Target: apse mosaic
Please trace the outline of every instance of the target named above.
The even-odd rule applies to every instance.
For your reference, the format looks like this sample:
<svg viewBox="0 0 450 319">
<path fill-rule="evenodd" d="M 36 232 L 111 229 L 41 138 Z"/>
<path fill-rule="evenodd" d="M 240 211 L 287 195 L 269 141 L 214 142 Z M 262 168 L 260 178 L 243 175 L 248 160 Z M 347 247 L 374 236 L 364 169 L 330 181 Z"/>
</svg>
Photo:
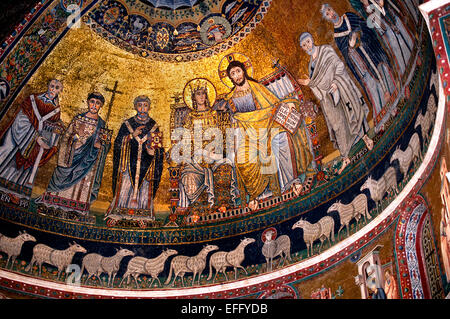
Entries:
<svg viewBox="0 0 450 319">
<path fill-rule="evenodd" d="M 0 267 L 16 273 L 79 286 L 125 289 L 170 289 L 220 284 L 271 273 L 320 254 L 362 229 L 376 218 L 404 188 L 422 161 L 428 147 L 437 110 L 437 72 L 429 39 L 415 1 L 355 0 L 294 4 L 289 16 L 281 1 L 240 0 L 168 1 L 141 0 L 67 1 L 41 1 L 18 33 L 5 42 L 1 51 L 0 90 L 2 113 L 0 137 Z M 320 288 L 311 295 L 343 296 L 342 287 Z M 297 292 L 287 285 L 276 294 L 295 296 Z"/>
<path fill-rule="evenodd" d="M 84 19 L 96 33 L 124 49 L 140 54 L 141 56 L 165 60 L 169 59 L 173 61 L 194 60 L 210 56 L 229 48 L 247 35 L 260 22 L 270 6 L 270 0 L 246 1 L 231 0 L 225 1 L 201 1 L 196 5 L 191 6 L 188 1 L 189 10 L 173 11 L 147 7 L 140 4 L 140 6 L 133 1 L 104 1 Z M 139 13 L 130 13 L 137 9 Z"/>
</svg>

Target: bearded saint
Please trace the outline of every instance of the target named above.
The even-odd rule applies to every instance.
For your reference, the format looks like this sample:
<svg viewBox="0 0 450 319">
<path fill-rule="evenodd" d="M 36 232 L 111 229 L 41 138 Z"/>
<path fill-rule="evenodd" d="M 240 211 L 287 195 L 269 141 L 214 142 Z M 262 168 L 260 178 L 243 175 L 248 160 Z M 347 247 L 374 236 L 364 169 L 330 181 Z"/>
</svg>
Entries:
<svg viewBox="0 0 450 319">
<path fill-rule="evenodd" d="M 228 77 L 235 86 L 224 99 L 216 104 L 217 109 L 226 109 L 232 114 L 233 127 L 236 131 L 237 137 L 234 153 L 234 164 L 241 200 L 247 202 L 250 210 L 256 210 L 259 204 L 259 200 L 269 196 L 277 196 L 292 187 L 297 196 L 301 193 L 304 181 L 315 173 L 312 164 L 313 157 L 309 149 L 305 131 L 300 127 L 293 135 L 274 120 L 272 115 L 281 104 L 290 102 L 291 108 L 297 100 L 281 100 L 267 88 L 249 76 L 245 64 L 237 60 L 233 60 L 229 64 L 226 71 Z"/>
<path fill-rule="evenodd" d="M 0 135 L 0 188 L 5 189 L 8 193 L 12 192 L 19 196 L 24 195 L 30 198 L 38 167 L 44 166 L 57 151 L 55 135 L 55 131 L 61 133 L 64 128 L 60 119 L 59 94 L 63 91 L 63 86 L 61 82 L 55 79 L 49 82 L 47 92 L 40 94 L 32 94 L 23 101 L 13 118 L 6 128 Z"/>
<path fill-rule="evenodd" d="M 162 137 L 158 125 L 149 115 L 151 100 L 146 96 L 138 96 L 134 102 L 134 106 L 137 112 L 136 116 L 126 120 L 121 126 L 114 143 L 113 158 L 113 165 L 112 188 L 114 196 L 113 200 L 108 210 L 107 215 L 113 214 L 122 215 L 136 215 L 154 218 L 154 199 L 160 183 L 163 168 L 164 150 L 161 143 Z"/>
<path fill-rule="evenodd" d="M 327 125 L 330 139 L 336 149 L 338 149 L 343 159 L 343 164 L 339 172 L 340 174 L 350 162 L 349 155 L 351 148 L 355 144 L 362 138 L 370 150 L 373 146 L 373 142 L 367 135 L 369 128 L 366 118 L 369 112 L 368 107 L 363 98 L 362 94 L 347 72 L 344 64 L 330 45 L 315 46 L 311 33 L 303 32 L 300 37 L 300 44 L 304 51 L 311 57 L 309 65 L 309 77 L 306 79 L 299 79 L 298 82 L 302 85 L 309 86 L 316 97 L 320 102 Z"/>
</svg>

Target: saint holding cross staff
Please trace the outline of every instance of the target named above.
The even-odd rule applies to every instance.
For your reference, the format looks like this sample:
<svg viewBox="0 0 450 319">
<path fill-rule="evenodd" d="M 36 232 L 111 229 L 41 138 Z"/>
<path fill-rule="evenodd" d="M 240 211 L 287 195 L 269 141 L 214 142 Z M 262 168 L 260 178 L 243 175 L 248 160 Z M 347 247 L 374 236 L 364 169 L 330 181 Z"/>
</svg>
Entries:
<svg viewBox="0 0 450 319">
<path fill-rule="evenodd" d="M 116 81 L 113 89 L 105 88 L 105 90 L 112 93 L 110 102 L 109 103 L 109 104 L 108 110 L 105 122 L 106 120 L 106 125 L 108 125 L 109 120 L 111 113 L 112 107 L 114 103 L 116 94 L 123 94 L 123 92 L 117 90 L 118 86 L 118 81 Z"/>
<path fill-rule="evenodd" d="M 99 115 L 100 108 L 105 104 L 105 99 L 101 93 L 93 92 L 88 95 L 87 102 L 88 111 L 74 117 L 62 138 L 61 147 L 59 151 L 58 162 L 57 166 L 48 185 L 46 193 L 37 199 L 36 203 L 42 203 L 46 206 L 52 207 L 66 211 L 75 211 L 86 215 L 89 211 L 91 203 L 97 199 L 102 179 L 106 156 L 110 149 L 112 131 L 106 128 L 106 122 Z M 112 100 L 109 105 L 108 118 L 112 107 Z M 117 88 L 117 82 L 114 90 L 114 92 Z"/>
</svg>

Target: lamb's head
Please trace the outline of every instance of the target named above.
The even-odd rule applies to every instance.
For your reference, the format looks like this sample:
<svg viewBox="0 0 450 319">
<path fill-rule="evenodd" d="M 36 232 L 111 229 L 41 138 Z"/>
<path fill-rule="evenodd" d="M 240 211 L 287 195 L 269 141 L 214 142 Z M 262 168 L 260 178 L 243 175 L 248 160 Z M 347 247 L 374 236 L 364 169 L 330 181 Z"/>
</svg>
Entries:
<svg viewBox="0 0 450 319">
<path fill-rule="evenodd" d="M 414 127 L 414 129 L 418 129 L 416 128 L 422 124 L 423 117 L 422 114 L 419 114 L 416 120 Z"/>
<path fill-rule="evenodd" d="M 245 246 L 249 245 L 250 244 L 255 242 L 255 239 L 251 238 L 245 238 L 241 240 L 241 243 Z"/>
<path fill-rule="evenodd" d="M 269 228 L 265 233 L 263 233 L 265 244 L 270 243 L 275 238 L 275 234 L 274 230 Z"/>
<path fill-rule="evenodd" d="M 427 110 L 433 112 L 435 112 L 437 109 L 436 101 L 434 96 L 435 95 L 431 94 L 428 101 L 427 106 Z"/>
<path fill-rule="evenodd" d="M 121 248 L 117 250 L 117 255 L 124 257 L 127 256 L 134 256 L 135 254 L 134 252 L 127 249 L 126 249 Z"/>
<path fill-rule="evenodd" d="M 338 211 L 341 205 L 341 203 L 342 202 L 338 201 L 334 203 L 329 207 L 329 210 L 328 208 L 327 213 L 329 213 L 333 211 Z"/>
<path fill-rule="evenodd" d="M 301 228 L 303 228 L 305 225 L 305 220 L 301 219 L 295 223 L 292 227 L 292 229 Z"/>
<path fill-rule="evenodd" d="M 214 245 L 206 245 L 204 248 L 204 249 L 206 252 L 210 252 L 216 250 L 220 249 L 219 248 L 218 246 Z"/>
<path fill-rule="evenodd" d="M 390 162 L 391 163 L 397 159 L 399 159 L 401 154 L 401 152 L 400 145 L 398 145 L 393 153 L 391 157 Z"/>
<path fill-rule="evenodd" d="M 82 253 L 86 253 L 88 251 L 80 245 L 74 242 L 71 244 L 70 245 L 69 249 L 74 252 L 76 253 L 78 252 Z"/>
<path fill-rule="evenodd" d="M 177 251 L 173 249 L 167 249 L 162 252 L 168 257 L 169 256 L 170 256 L 178 254 L 178 251 Z"/>
<path fill-rule="evenodd" d="M 35 236 L 34 238 L 33 236 L 29 234 L 24 231 L 23 232 L 19 232 L 19 236 L 18 237 L 24 242 L 28 241 L 35 242 L 36 242 Z"/>
<path fill-rule="evenodd" d="M 368 178 L 361 187 L 360 190 L 361 191 L 363 191 L 365 189 L 370 189 L 372 186 L 374 182 L 374 181 L 370 175 Z"/>
</svg>

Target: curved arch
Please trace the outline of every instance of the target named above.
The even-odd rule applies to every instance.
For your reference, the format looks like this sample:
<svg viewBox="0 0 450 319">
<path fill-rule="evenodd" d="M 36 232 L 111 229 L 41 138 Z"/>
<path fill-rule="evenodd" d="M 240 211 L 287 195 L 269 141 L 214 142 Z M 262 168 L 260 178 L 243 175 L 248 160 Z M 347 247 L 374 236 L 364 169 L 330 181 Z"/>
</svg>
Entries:
<svg viewBox="0 0 450 319">
<path fill-rule="evenodd" d="M 363 228 L 321 254 L 308 259 L 296 262 L 282 269 L 269 273 L 261 274 L 248 278 L 218 285 L 181 289 L 162 289 L 134 291 L 130 290 L 106 290 L 95 288 L 72 286 L 36 278 L 31 278 L 17 273 L 0 270 L 0 277 L 4 279 L 2 286 L 13 287 L 18 284 L 20 290 L 41 295 L 40 289 L 47 293 L 57 292 L 56 297 L 65 298 L 68 293 L 69 297 L 84 296 L 98 296 L 141 297 L 145 298 L 156 297 L 177 297 L 182 296 L 207 297 L 216 297 L 227 292 L 233 297 L 246 296 L 284 285 L 316 275 L 337 265 L 348 258 L 356 251 L 371 242 L 395 221 L 399 214 L 398 208 L 402 207 L 407 210 L 411 196 L 414 198 L 433 166 L 440 148 L 444 125 L 443 126 L 444 117 L 443 104 L 440 99 L 438 113 L 433 135 L 425 158 L 401 193 L 370 223 Z M 405 219 L 410 227 L 412 233 L 422 227 L 420 223 L 415 229 L 412 210 L 411 219 Z M 427 215 L 417 209 L 416 214 L 423 217 Z M 64 37 L 64 31 L 61 32 L 55 41 Z M 30 78 L 34 70 L 30 70 L 25 76 Z M 20 91 L 20 85 L 13 88 L 15 92 Z M 45 55 L 49 51 L 45 51 L 41 59 L 45 59 Z M 426 275 L 420 272 L 419 266 L 419 274 L 422 278 Z M 420 297 L 420 288 L 416 294 Z M 415 266 L 410 262 L 410 269 Z M 427 292 L 422 289 L 423 295 Z M 92 1 L 92 5 L 97 1 Z M 42 60 L 37 60 L 39 64 Z"/>
<path fill-rule="evenodd" d="M 426 299 L 435 298 L 438 296 L 443 297 L 442 284 L 440 277 L 439 265 L 435 263 L 430 265 L 429 259 L 436 261 L 436 250 L 433 235 L 429 229 L 431 221 L 429 208 L 422 196 L 418 195 L 412 198 L 409 203 L 400 215 L 395 237 L 395 253 L 397 260 L 397 268 L 399 275 L 399 292 L 403 299 Z M 440 280 L 436 281 L 436 275 Z M 424 241 L 428 242 L 424 246 Z"/>
</svg>

